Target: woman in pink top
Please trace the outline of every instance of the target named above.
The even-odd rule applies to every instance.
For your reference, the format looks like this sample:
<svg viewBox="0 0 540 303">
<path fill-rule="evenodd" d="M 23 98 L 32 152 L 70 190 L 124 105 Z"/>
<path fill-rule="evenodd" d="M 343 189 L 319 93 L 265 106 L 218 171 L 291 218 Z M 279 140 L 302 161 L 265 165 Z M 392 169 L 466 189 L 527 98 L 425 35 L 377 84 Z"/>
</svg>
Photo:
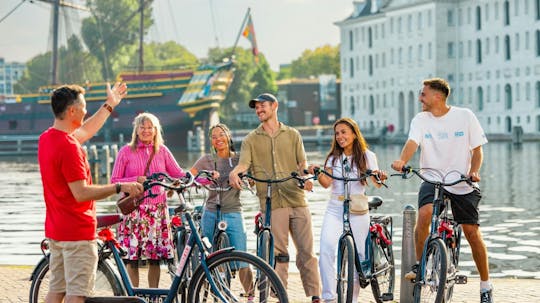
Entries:
<svg viewBox="0 0 540 303">
<path fill-rule="evenodd" d="M 138 260 L 147 260 L 149 264 L 148 280 L 149 287 L 157 288 L 160 276 L 160 269 L 159 264 L 161 260 L 173 259 L 174 250 L 170 238 L 170 229 L 168 225 L 169 219 L 166 192 L 156 187 L 153 191 L 160 194 L 154 198 L 147 198 L 140 204 L 138 209 L 127 216 L 119 226 L 117 236 L 121 246 L 127 251 L 126 261 L 129 276 L 134 286 L 138 287 L 139 283 Z M 150 174 L 157 172 L 163 172 L 173 177 L 181 177 L 185 175 L 169 150 L 164 144 L 160 122 L 155 115 L 148 113 L 142 113 L 135 117 L 133 124 L 134 126 L 131 142 L 120 149 L 112 171 L 111 183 L 135 181 L 143 183 Z"/>
</svg>

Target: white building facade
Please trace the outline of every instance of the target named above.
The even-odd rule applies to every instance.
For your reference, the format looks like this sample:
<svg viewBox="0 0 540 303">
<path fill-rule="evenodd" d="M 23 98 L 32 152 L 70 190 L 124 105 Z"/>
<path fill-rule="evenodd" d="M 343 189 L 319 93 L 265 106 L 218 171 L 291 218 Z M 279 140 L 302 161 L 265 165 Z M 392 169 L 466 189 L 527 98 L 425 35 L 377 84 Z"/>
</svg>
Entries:
<svg viewBox="0 0 540 303">
<path fill-rule="evenodd" d="M 449 81 L 452 91 L 447 103 L 473 109 L 487 134 L 510 134 L 514 127 L 521 127 L 525 134 L 540 134 L 540 0 L 367 0 L 363 2 L 354 2 L 354 13 L 347 19 L 336 23 L 341 29 L 341 71 L 342 75 L 341 98 L 342 115 L 354 118 L 363 130 L 377 131 L 391 124 L 399 135 L 408 133 L 410 120 L 422 109 L 418 100 L 418 93 L 422 86 L 422 80 L 433 77 L 441 77 Z"/>
</svg>

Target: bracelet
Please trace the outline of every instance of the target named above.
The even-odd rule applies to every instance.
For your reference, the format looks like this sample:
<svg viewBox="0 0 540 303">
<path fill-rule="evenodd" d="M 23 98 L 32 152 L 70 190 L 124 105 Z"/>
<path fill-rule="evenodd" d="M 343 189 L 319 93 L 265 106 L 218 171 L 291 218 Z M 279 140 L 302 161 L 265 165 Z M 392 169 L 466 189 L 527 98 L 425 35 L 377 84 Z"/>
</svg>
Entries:
<svg viewBox="0 0 540 303">
<path fill-rule="evenodd" d="M 120 183 L 116 183 L 115 186 L 116 192 L 117 194 L 120 193 L 121 189 L 121 185 Z"/>
<path fill-rule="evenodd" d="M 112 106 L 108 105 L 110 104 L 104 103 L 102 107 L 103 107 L 109 111 L 111 114 L 113 111 L 113 110 Z"/>
</svg>

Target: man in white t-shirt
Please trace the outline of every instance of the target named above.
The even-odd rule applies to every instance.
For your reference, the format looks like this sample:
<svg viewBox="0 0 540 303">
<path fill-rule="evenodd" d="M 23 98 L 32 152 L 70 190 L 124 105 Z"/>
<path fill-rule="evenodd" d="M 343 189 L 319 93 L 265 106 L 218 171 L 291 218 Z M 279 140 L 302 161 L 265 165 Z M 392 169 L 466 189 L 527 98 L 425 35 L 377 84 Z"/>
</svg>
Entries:
<svg viewBox="0 0 540 303">
<path fill-rule="evenodd" d="M 461 174 L 468 176 L 475 182 L 480 181 L 479 171 L 482 164 L 483 154 L 482 147 L 487 141 L 484 132 L 477 119 L 471 110 L 448 105 L 446 101 L 450 93 L 450 86 L 445 80 L 438 78 L 423 80 L 423 88 L 418 99 L 422 104 L 422 111 L 415 116 L 411 122 L 408 141 L 404 145 L 400 158 L 392 163 L 392 169 L 400 171 L 412 157 L 420 145 L 421 150 L 420 167 L 434 169 L 442 174 L 432 172 L 429 177 L 436 180 L 440 180 L 442 175 L 446 183 L 459 179 Z M 456 221 L 461 224 L 464 233 L 470 245 L 475 263 L 480 275 L 481 303 L 492 303 L 492 286 L 489 280 L 489 271 L 487 250 L 479 228 L 479 213 L 478 206 L 481 196 L 479 189 L 463 182 L 453 186 L 444 188 L 445 193 L 451 200 L 452 212 Z M 432 214 L 434 195 L 434 186 L 423 181 L 419 191 L 418 200 L 419 211 L 415 231 L 415 247 L 417 263 L 413 267 L 412 271 L 406 274 L 405 278 L 411 280 L 415 278 L 424 243 L 429 233 L 429 228 Z M 432 170 L 425 170 L 428 174 Z"/>
</svg>

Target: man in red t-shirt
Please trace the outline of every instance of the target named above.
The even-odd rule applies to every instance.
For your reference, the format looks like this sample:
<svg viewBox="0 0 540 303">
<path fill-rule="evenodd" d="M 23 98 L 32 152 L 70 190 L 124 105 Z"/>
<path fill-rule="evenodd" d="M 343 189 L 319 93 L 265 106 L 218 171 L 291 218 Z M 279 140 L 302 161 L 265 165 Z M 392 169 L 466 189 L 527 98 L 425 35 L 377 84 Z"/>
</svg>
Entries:
<svg viewBox="0 0 540 303">
<path fill-rule="evenodd" d="M 91 138 L 102 126 L 115 107 L 127 93 L 127 86 L 123 83 L 116 83 L 112 88 L 107 83 L 107 99 L 103 106 L 91 117 L 85 121 L 86 105 L 83 88 L 76 85 L 65 85 L 54 90 L 51 97 L 51 104 L 55 118 L 53 126 L 43 132 L 39 139 L 38 156 L 46 206 L 45 234 L 50 244 L 50 256 L 49 263 L 51 274 L 49 289 L 46 299 L 46 303 L 57 302 L 84 302 L 85 297 L 91 296 L 93 291 L 98 258 L 97 254 L 95 201 L 123 191 L 133 196 L 142 195 L 143 187 L 137 182 L 102 185 L 93 185 L 89 165 L 81 144 Z"/>
</svg>

